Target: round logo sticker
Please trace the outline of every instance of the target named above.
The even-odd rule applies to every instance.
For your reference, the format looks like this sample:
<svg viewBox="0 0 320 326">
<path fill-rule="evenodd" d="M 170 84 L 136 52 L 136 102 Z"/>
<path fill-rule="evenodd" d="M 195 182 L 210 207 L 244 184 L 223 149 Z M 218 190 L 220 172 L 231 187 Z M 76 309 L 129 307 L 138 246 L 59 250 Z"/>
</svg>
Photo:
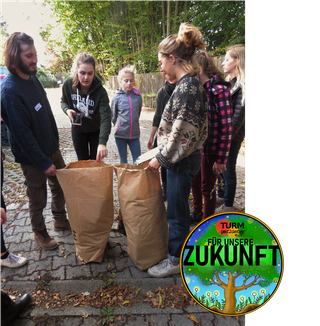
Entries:
<svg viewBox="0 0 320 326">
<path fill-rule="evenodd" d="M 215 215 L 206 219 L 196 226 L 190 233 L 184 244 L 180 260 L 182 278 L 187 290 L 197 303 L 208 310 L 215 313 L 228 316 L 242 315 L 254 311 L 270 300 L 280 284 L 283 271 L 283 256 L 280 244 L 272 230 L 264 223 L 258 219 L 245 213 L 235 212 L 229 212 Z"/>
</svg>

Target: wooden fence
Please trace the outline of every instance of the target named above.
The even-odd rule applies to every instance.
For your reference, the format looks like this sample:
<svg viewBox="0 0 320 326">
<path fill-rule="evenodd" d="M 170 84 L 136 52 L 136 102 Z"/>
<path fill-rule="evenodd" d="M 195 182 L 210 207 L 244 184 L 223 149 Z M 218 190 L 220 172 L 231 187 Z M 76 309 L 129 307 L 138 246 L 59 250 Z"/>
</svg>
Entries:
<svg viewBox="0 0 320 326">
<path fill-rule="evenodd" d="M 164 86 L 165 81 L 161 76 L 159 72 L 153 72 L 155 73 L 138 74 L 134 75 L 138 84 L 138 88 L 142 95 L 143 101 L 143 106 L 152 108 L 156 108 L 156 95 L 159 89 Z M 113 94 L 115 90 L 120 88 L 117 78 L 117 76 L 112 76 L 107 80 L 106 84 L 106 88 L 109 95 Z M 216 67 L 223 73 L 222 65 L 221 65 L 224 59 L 224 55 L 219 57 L 213 57 Z"/>
</svg>

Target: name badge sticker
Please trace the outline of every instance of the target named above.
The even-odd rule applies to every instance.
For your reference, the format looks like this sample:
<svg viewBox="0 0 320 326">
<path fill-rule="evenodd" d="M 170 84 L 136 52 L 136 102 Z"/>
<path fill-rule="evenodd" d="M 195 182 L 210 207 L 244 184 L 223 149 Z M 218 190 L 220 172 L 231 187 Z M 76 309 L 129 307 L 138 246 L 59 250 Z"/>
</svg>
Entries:
<svg viewBox="0 0 320 326">
<path fill-rule="evenodd" d="M 33 108 L 37 111 L 39 111 L 41 109 L 42 105 L 39 103 Z"/>
</svg>

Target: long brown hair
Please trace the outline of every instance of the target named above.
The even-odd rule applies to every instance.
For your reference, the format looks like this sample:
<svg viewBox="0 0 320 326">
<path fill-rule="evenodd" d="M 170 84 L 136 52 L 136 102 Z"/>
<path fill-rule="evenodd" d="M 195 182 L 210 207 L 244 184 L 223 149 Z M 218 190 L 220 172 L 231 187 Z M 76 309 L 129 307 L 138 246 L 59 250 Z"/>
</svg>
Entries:
<svg viewBox="0 0 320 326">
<path fill-rule="evenodd" d="M 198 66 L 197 62 L 194 57 L 195 51 L 197 48 L 202 49 L 207 46 L 202 39 L 202 34 L 198 28 L 190 24 L 186 23 L 182 23 L 179 28 L 178 34 L 171 35 L 159 43 L 158 48 L 158 52 L 167 57 L 170 55 L 174 55 L 176 57 L 177 61 L 183 68 L 185 70 L 192 75 L 198 74 Z"/>
<path fill-rule="evenodd" d="M 16 32 L 12 34 L 11 34 L 9 38 L 7 40 L 5 44 L 4 56 L 5 58 L 5 64 L 7 68 L 12 74 L 17 75 L 16 70 L 16 66 L 18 66 L 20 59 L 21 48 L 20 46 L 21 44 L 25 44 L 29 46 L 33 46 L 34 42 L 33 38 L 26 34 L 24 33 Z"/>
<path fill-rule="evenodd" d="M 212 56 L 207 52 L 205 51 L 200 51 L 200 52 L 196 54 L 196 59 L 199 65 L 203 70 L 206 75 L 210 78 L 211 78 L 215 75 L 217 75 L 221 77 L 224 81 L 224 76 L 222 72 L 218 69 L 214 63 Z"/>
<path fill-rule="evenodd" d="M 83 52 L 78 54 L 74 62 L 73 67 L 74 74 L 73 75 L 73 81 L 72 90 L 76 92 L 76 88 L 79 83 L 78 73 L 78 69 L 81 64 L 89 64 L 93 65 L 94 71 L 95 73 L 95 61 L 94 57 L 90 54 L 86 52 Z"/>
</svg>

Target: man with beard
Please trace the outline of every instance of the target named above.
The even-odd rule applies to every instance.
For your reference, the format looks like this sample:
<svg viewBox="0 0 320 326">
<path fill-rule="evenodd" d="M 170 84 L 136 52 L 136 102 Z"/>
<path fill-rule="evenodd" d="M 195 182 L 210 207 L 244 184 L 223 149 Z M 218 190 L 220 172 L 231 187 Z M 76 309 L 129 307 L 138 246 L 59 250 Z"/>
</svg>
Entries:
<svg viewBox="0 0 320 326">
<path fill-rule="evenodd" d="M 57 242 L 48 235 L 43 215 L 43 210 L 46 206 L 47 196 L 47 188 L 46 184 L 47 178 L 52 195 L 51 208 L 54 220 L 54 229 L 58 231 L 70 230 L 69 222 L 66 218 L 65 201 L 63 193 L 56 176 L 56 169 L 64 168 L 65 164 L 59 149 L 59 135 L 54 117 L 44 89 L 37 77 L 37 55 L 33 39 L 25 33 L 16 32 L 9 37 L 5 45 L 5 64 L 10 72 L 1 85 L 1 114 L 11 133 L 11 148 L 17 162 L 21 164 L 21 168 L 25 177 L 25 183 L 27 187 L 27 195 L 29 199 L 29 211 L 34 238 L 43 249 L 50 250 L 57 248 Z"/>
</svg>

